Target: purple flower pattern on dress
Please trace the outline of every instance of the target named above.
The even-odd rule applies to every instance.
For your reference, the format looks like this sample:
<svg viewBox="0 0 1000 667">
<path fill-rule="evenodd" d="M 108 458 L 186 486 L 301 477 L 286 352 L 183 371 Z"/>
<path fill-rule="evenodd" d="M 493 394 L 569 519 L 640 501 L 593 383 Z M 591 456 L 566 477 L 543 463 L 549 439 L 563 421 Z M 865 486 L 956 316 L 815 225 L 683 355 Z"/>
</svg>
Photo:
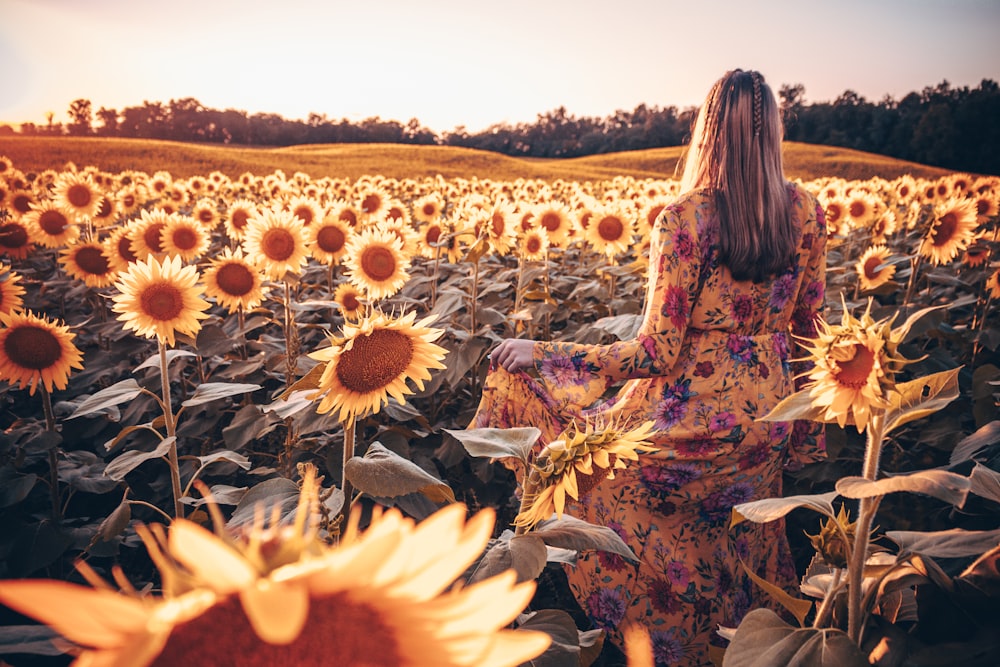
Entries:
<svg viewBox="0 0 1000 667">
<path fill-rule="evenodd" d="M 601 588 L 590 595 L 587 601 L 587 608 L 590 616 L 598 626 L 606 630 L 615 629 L 625 616 L 625 603 L 618 588 Z"/>
</svg>

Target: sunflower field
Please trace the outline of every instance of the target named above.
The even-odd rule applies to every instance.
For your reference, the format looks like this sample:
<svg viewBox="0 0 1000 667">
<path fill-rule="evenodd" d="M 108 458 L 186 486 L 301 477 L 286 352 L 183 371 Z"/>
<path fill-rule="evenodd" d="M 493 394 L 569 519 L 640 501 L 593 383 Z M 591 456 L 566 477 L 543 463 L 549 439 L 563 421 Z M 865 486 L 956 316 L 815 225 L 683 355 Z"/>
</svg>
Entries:
<svg viewBox="0 0 1000 667">
<path fill-rule="evenodd" d="M 11 664 L 68 664 L 74 656 L 141 655 L 140 664 L 214 664 L 252 645 L 261 661 L 277 645 L 303 656 L 332 650 L 307 638 L 338 629 L 336 665 L 386 642 L 397 644 L 393 660 L 432 665 L 601 665 L 602 640 L 559 584 L 559 568 L 583 548 L 632 554 L 618 536 L 561 514 L 560 489 L 531 476 L 532 429 L 482 433 L 469 429 L 494 345 L 508 336 L 603 344 L 631 336 L 641 317 L 650 229 L 680 188 L 676 180 L 621 177 L 600 181 L 451 178 L 314 178 L 302 173 L 207 173 L 190 177 L 69 165 L 33 173 L 0 156 L 0 602 L 0 654 Z M 868 601 L 889 649 L 927 656 L 944 645 L 954 655 L 996 655 L 1000 581 L 1000 177 L 951 174 L 938 178 L 820 178 L 803 182 L 827 211 L 827 342 L 814 350 L 829 413 L 817 415 L 818 394 L 797 408 L 827 422 L 828 460 L 786 474 L 785 497 L 847 498 L 822 524 L 803 501 L 784 506 L 799 573 L 840 578 L 835 552 L 860 547 L 907 563 L 906 576 L 863 572 L 882 589 Z M 872 429 L 862 428 L 885 378 L 875 376 L 878 335 L 892 348 L 882 373 L 909 383 L 950 373 L 940 387 L 927 380 L 890 436 L 885 430 L 875 465 L 883 481 L 929 470 L 949 492 L 918 486 L 878 489 L 878 503 L 859 507 L 840 480 L 871 472 Z M 563 452 L 582 446 L 600 469 L 639 458 L 643 431 L 569 434 Z M 845 629 L 871 655 L 831 594 L 801 614 Z M 239 646 L 217 641 L 208 620 L 248 628 Z M 35 607 L 87 609 L 55 620 Z M 178 646 L 215 646 L 195 661 Z M 844 341 L 864 329 L 853 348 L 855 357 L 843 357 Z M 757 664 L 727 654 L 726 665 Z M 456 579 L 469 585 L 444 596 Z"/>
</svg>

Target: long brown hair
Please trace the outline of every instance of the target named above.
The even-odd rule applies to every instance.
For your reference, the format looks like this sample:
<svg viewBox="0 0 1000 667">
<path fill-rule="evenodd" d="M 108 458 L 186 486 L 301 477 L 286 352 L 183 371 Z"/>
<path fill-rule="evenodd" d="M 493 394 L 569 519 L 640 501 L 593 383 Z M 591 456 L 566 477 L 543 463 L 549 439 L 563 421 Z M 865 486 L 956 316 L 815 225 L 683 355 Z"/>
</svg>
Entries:
<svg viewBox="0 0 1000 667">
<path fill-rule="evenodd" d="M 684 165 L 681 186 L 682 191 L 698 188 L 710 188 L 716 200 L 719 219 L 719 239 L 720 261 L 730 269 L 734 279 L 761 282 L 790 268 L 797 243 L 796 231 L 792 217 L 792 203 L 783 169 L 781 145 L 783 126 L 774 95 L 759 72 L 736 69 L 727 73 L 714 84 L 698 113 Z"/>
</svg>

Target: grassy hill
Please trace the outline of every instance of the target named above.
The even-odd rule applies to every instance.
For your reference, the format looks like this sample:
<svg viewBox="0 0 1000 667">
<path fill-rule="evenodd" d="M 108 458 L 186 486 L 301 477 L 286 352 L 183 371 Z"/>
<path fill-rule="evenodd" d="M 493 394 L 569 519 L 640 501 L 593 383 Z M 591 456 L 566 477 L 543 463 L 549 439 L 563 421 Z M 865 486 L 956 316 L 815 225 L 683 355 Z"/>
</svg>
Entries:
<svg viewBox="0 0 1000 667">
<path fill-rule="evenodd" d="M 326 176 L 356 178 L 367 173 L 397 178 L 436 176 L 512 180 L 518 178 L 562 179 L 580 181 L 609 179 L 621 175 L 656 178 L 672 178 L 684 147 L 659 148 L 566 159 L 516 158 L 490 152 L 456 147 L 385 144 L 339 144 L 305 145 L 277 148 L 242 147 L 140 139 L 14 136 L 0 140 L 0 155 L 7 155 L 21 171 L 36 172 L 47 168 L 62 169 L 68 161 L 80 167 L 91 165 L 112 173 L 132 169 L 150 173 L 165 169 L 177 177 L 187 177 L 218 170 L 234 178 L 245 171 L 263 175 L 279 169 L 290 175 L 299 171 L 316 178 Z M 839 176 L 850 179 L 865 179 L 875 176 L 891 179 L 905 173 L 931 178 L 946 174 L 946 170 L 848 149 L 789 142 L 784 149 L 787 176 L 807 180 L 823 176 Z"/>
</svg>

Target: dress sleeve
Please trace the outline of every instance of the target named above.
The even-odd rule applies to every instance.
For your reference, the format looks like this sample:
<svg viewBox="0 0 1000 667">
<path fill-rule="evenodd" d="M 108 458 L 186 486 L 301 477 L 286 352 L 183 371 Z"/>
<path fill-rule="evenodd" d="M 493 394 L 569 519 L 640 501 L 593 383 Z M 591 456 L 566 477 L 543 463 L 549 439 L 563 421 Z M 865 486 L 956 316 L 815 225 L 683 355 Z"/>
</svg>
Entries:
<svg viewBox="0 0 1000 667">
<path fill-rule="evenodd" d="M 535 368 L 554 396 L 585 406 L 597 399 L 611 386 L 622 380 L 652 377 L 665 374 L 674 363 L 689 323 L 690 314 L 699 292 L 702 263 L 693 205 L 687 201 L 666 207 L 654 226 L 651 237 L 649 271 L 643 315 L 639 329 L 633 338 L 605 345 L 597 345 L 562 342 L 538 342 L 533 351 Z"/>
<path fill-rule="evenodd" d="M 803 236 L 800 246 L 800 251 L 809 255 L 804 270 L 804 274 L 796 300 L 791 322 L 791 331 L 794 343 L 791 358 L 801 360 L 792 362 L 796 390 L 801 389 L 809 379 L 805 376 L 812 370 L 812 362 L 803 360 L 809 353 L 798 343 L 799 338 L 813 338 L 816 334 L 816 322 L 822 316 L 825 302 L 826 248 L 827 235 L 824 210 L 812 196 L 807 195 L 808 218 L 803 225 Z M 794 423 L 786 455 L 786 467 L 796 469 L 805 464 L 825 459 L 825 427 L 823 423 L 800 420 Z"/>
</svg>

